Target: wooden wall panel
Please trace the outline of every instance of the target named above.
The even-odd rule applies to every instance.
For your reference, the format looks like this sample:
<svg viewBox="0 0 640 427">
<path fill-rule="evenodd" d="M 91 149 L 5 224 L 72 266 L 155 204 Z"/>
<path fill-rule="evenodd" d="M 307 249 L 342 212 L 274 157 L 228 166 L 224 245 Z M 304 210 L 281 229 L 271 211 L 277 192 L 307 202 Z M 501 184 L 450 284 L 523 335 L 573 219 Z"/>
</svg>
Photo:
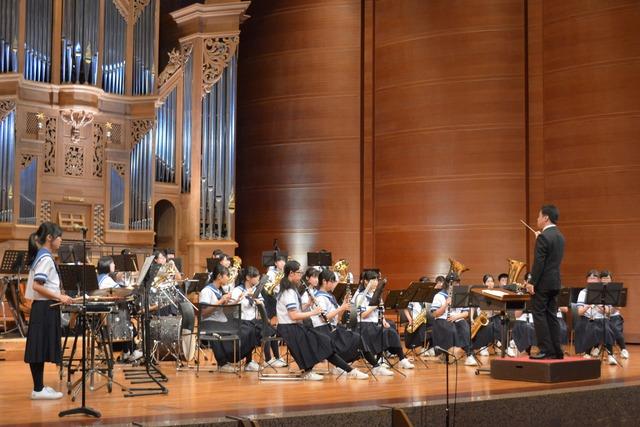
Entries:
<svg viewBox="0 0 640 427">
<path fill-rule="evenodd" d="M 518 225 L 518 219 L 526 215 L 525 203 L 524 26 L 522 1 L 483 1 L 470 8 L 464 2 L 382 0 L 375 3 L 375 55 L 375 263 L 392 279 L 390 287 L 402 287 L 424 274 L 447 273 L 449 257 L 456 258 L 472 269 L 464 275 L 466 283 L 479 283 L 484 273 L 499 273 L 506 270 L 506 257 L 525 259 L 525 233 Z"/>
<path fill-rule="evenodd" d="M 567 251 L 563 270 L 565 283 L 583 283 L 586 271 L 591 268 L 613 270 L 614 278 L 623 280 L 629 288 L 628 308 L 624 310 L 626 335 L 632 342 L 640 339 L 640 315 L 636 308 L 640 303 L 640 267 L 637 262 L 640 252 L 636 243 L 640 237 L 640 146 L 636 143 L 640 129 L 640 36 L 640 2 L 619 0 L 592 2 L 573 0 L 562 2 L 544 1 L 544 52 L 544 197 L 558 204 L 561 214 L 560 224 L 567 239 Z"/>
<path fill-rule="evenodd" d="M 305 265 L 307 251 L 325 248 L 333 252 L 334 258 L 347 257 L 355 269 L 359 269 L 360 247 L 360 149 L 360 18 L 361 6 L 358 0 L 327 1 L 292 0 L 274 2 L 254 1 L 247 13 L 253 17 L 242 26 L 239 69 L 237 212 L 237 237 L 240 254 L 246 264 L 259 265 L 259 252 L 271 249 L 273 239 L 278 237 L 281 248 Z"/>
</svg>

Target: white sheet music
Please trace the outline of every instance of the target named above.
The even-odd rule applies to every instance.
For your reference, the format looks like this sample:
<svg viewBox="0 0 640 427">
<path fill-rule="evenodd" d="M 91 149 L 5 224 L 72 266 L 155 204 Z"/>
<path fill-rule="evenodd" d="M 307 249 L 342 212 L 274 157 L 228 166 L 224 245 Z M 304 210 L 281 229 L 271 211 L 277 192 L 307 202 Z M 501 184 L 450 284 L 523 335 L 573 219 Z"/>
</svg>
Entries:
<svg viewBox="0 0 640 427">
<path fill-rule="evenodd" d="M 502 297 L 508 295 L 509 295 L 509 293 L 499 290 L 488 289 L 486 290 L 482 290 L 482 293 L 492 295 L 498 297 Z"/>
</svg>

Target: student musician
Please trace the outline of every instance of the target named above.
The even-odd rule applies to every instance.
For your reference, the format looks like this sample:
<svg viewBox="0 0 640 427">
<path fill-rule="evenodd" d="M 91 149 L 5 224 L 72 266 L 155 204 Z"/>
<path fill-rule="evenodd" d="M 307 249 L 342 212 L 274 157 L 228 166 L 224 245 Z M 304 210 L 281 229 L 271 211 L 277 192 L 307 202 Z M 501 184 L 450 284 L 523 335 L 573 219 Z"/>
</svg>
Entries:
<svg viewBox="0 0 640 427">
<path fill-rule="evenodd" d="M 433 339 L 434 345 L 450 351 L 455 347 L 462 348 L 467 356 L 465 362 L 465 366 L 477 366 L 477 362 L 473 355 L 470 337 L 470 328 L 467 320 L 469 316 L 469 308 L 452 308 L 451 289 L 442 289 L 436 296 L 435 294 L 431 308 L 435 320 L 433 328 Z M 447 277 L 451 287 L 459 285 L 459 277 L 454 273 Z"/>
<path fill-rule="evenodd" d="M 303 273 L 300 265 L 296 260 L 286 261 L 283 271 L 284 275 L 280 283 L 280 289 L 276 296 L 277 304 L 277 315 L 278 321 L 277 332 L 283 338 L 299 368 L 303 371 L 303 379 L 314 381 L 320 381 L 324 378 L 317 374 L 313 373 L 312 369 L 319 361 L 326 360 L 333 365 L 347 372 L 347 378 L 362 379 L 368 379 L 368 375 L 350 366 L 336 353 L 330 338 L 314 328 L 305 327 L 302 322 L 322 312 L 321 307 L 314 307 L 311 311 L 303 312 L 298 288 Z"/>
<path fill-rule="evenodd" d="M 507 273 L 502 273 L 498 275 L 498 288 L 503 288 L 509 284 L 508 281 L 509 277 Z"/>
<path fill-rule="evenodd" d="M 112 257 L 108 256 L 104 256 L 99 259 L 97 267 L 99 289 L 108 289 L 119 288 L 121 287 L 120 283 L 116 282 L 113 278 L 115 274 L 115 264 Z M 132 362 L 140 358 L 144 355 L 140 350 L 136 350 L 133 339 L 136 335 L 136 330 L 133 328 L 132 340 L 122 343 L 122 352 L 121 360 Z M 131 317 L 126 302 L 118 303 L 118 313 L 114 315 L 121 315 Z M 114 343 L 115 348 L 118 343 Z"/>
<path fill-rule="evenodd" d="M 286 361 L 281 358 L 279 351 L 279 345 L 277 341 L 273 341 L 264 349 L 265 355 L 266 365 L 276 368 L 286 367 L 287 365 Z M 266 312 L 271 324 L 275 328 L 277 325 L 277 317 L 276 304 L 277 304 L 275 296 L 279 290 L 279 285 L 277 283 L 272 296 L 267 293 L 267 292 L 263 290 L 262 295 L 264 302 Z M 275 257 L 274 266 L 269 267 L 266 273 L 268 278 L 268 282 L 272 283 L 277 279 L 278 273 L 283 274 L 283 270 L 286 262 L 286 257 L 282 255 L 278 255 Z"/>
<path fill-rule="evenodd" d="M 599 305 L 587 304 L 587 288 L 580 290 L 577 302 L 578 312 L 580 319 L 575 327 L 575 349 L 576 353 L 584 353 L 585 358 L 599 355 L 599 350 L 598 346 L 602 343 L 604 336 L 604 341 L 605 347 L 608 352 L 608 363 L 612 365 L 618 364 L 613 356 L 613 350 L 614 334 L 610 322 L 605 319 L 606 306 Z M 590 270 L 587 274 L 587 283 L 598 283 L 600 279 L 598 270 Z"/>
<path fill-rule="evenodd" d="M 25 363 L 29 363 L 33 381 L 32 400 L 43 400 L 60 399 L 64 394 L 44 385 L 44 362 L 61 364 L 61 320 L 59 307 L 50 305 L 60 302 L 64 304 L 73 304 L 73 299 L 61 293 L 60 281 L 52 253 L 58 250 L 62 241 L 62 231 L 58 225 L 52 222 L 44 222 L 39 227 L 36 232 L 30 235 L 28 243 L 28 263 L 30 267 L 26 291 L 26 298 L 33 300 L 24 356 Z"/>
<path fill-rule="evenodd" d="M 629 358 L 629 353 L 626 347 L 623 331 L 624 320 L 618 307 L 608 306 L 610 311 L 609 320 L 614 336 L 614 340 L 621 350 L 621 356 L 624 360 Z M 603 283 L 611 283 L 612 279 L 611 273 L 607 270 L 600 271 L 600 281 Z"/>
<path fill-rule="evenodd" d="M 108 256 L 104 256 L 99 259 L 97 266 L 98 279 L 98 283 L 99 289 L 119 288 L 122 285 L 115 279 L 119 277 L 115 272 L 115 264 L 112 257 Z"/>
<path fill-rule="evenodd" d="M 431 341 L 430 337 L 427 339 L 427 322 L 422 323 L 412 334 L 407 331 L 407 327 L 413 325 L 415 319 L 427 309 L 427 304 L 421 302 L 413 301 L 408 303 L 407 307 L 404 311 L 404 314 L 408 322 L 405 328 L 404 339 L 405 347 L 409 349 L 414 349 L 420 347 L 428 347 Z M 422 283 L 428 283 L 429 281 L 428 277 L 424 276 L 418 280 Z"/>
<path fill-rule="evenodd" d="M 176 265 L 176 257 L 175 250 L 172 248 L 168 248 L 165 250 L 165 254 L 167 262 L 170 262 L 174 264 L 176 272 L 174 276 L 175 281 L 176 280 L 182 280 L 182 274 L 180 273 L 180 269 L 178 265 Z"/>
<path fill-rule="evenodd" d="M 380 320 L 379 305 L 371 305 L 374 292 L 378 285 L 378 272 L 371 270 L 365 270 L 362 275 L 362 280 L 358 289 L 352 298 L 351 303 L 356 305 L 358 314 L 358 331 L 361 336 L 366 350 L 378 356 L 382 355 L 382 351 L 387 351 L 398 356 L 399 361 L 397 366 L 404 369 L 413 369 L 415 366 L 405 357 L 399 335 L 396 329 L 383 316 Z"/>
<path fill-rule="evenodd" d="M 311 318 L 314 328 L 328 336 L 332 339 L 335 348 L 338 355 L 344 359 L 347 363 L 351 363 L 358 359 L 361 354 L 372 367 L 372 371 L 374 375 L 388 376 L 393 376 L 393 372 L 378 363 L 375 357 L 371 352 L 366 350 L 362 341 L 361 336 L 357 332 L 346 329 L 345 325 L 338 323 L 344 313 L 349 311 L 351 305 L 350 301 L 345 299 L 342 304 L 338 304 L 337 300 L 332 293 L 338 283 L 338 279 L 335 274 L 325 268 L 319 273 L 318 280 L 317 291 L 314 295 L 317 303 L 322 309 L 328 323 L 319 315 Z"/>
<path fill-rule="evenodd" d="M 236 285 L 231 293 L 231 302 L 235 304 L 239 303 L 241 306 L 241 314 L 242 324 L 246 323 L 248 328 L 252 328 L 257 342 L 260 342 L 262 336 L 263 322 L 258 317 L 257 305 L 263 305 L 263 300 L 261 294 L 254 298 L 255 289 L 259 282 L 260 274 L 258 270 L 252 266 L 248 266 L 239 272 Z M 259 366 L 252 358 L 251 353 L 247 356 L 244 369 L 248 372 L 258 372 Z M 275 335 L 276 331 L 269 325 L 270 331 L 269 335 Z"/>
<path fill-rule="evenodd" d="M 201 325 L 201 329 L 207 330 L 207 324 L 212 326 L 216 323 L 227 323 L 227 318 L 220 306 L 229 304 L 233 304 L 231 293 L 223 293 L 223 286 L 227 285 L 229 278 L 229 270 L 220 263 L 218 263 L 211 274 L 209 283 L 203 289 L 200 294 L 199 299 L 201 305 L 201 316 L 203 320 Z M 212 347 L 220 372 L 235 372 L 235 369 L 231 362 L 234 356 L 233 345 L 229 340 L 222 343 L 218 341 L 212 341 Z M 253 327 L 243 323 L 240 328 L 240 347 L 239 354 L 236 354 L 237 360 L 246 359 L 257 345 L 255 331 Z"/>
<path fill-rule="evenodd" d="M 482 312 L 489 319 L 489 324 L 480 328 L 473 340 L 472 346 L 474 350 L 481 349 L 478 355 L 485 356 L 489 356 L 488 346 L 494 345 L 499 348 L 501 346 L 502 332 L 502 322 L 499 311 L 489 310 L 480 310 L 479 307 L 476 311 L 476 316 Z M 482 279 L 484 286 L 490 289 L 494 289 L 496 286 L 493 276 L 489 274 L 485 274 Z"/>
<path fill-rule="evenodd" d="M 435 289 L 443 289 L 446 281 L 445 277 L 441 275 L 438 275 L 435 280 Z"/>
</svg>

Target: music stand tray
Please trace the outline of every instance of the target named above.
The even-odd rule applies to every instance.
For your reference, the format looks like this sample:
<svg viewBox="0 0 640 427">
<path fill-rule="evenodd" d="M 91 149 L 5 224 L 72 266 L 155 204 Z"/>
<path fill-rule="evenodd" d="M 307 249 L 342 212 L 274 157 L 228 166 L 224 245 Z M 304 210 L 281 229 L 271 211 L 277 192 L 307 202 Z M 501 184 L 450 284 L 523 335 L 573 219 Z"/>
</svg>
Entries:
<svg viewBox="0 0 640 427">
<path fill-rule="evenodd" d="M 0 268 L 0 274 L 6 274 L 10 275 L 21 274 L 28 274 L 29 270 L 29 266 L 26 264 L 27 260 L 27 251 L 21 250 L 5 250 Z"/>
<path fill-rule="evenodd" d="M 587 284 L 586 304 L 601 305 L 608 305 L 620 307 L 620 301 L 623 287 L 623 283 L 615 282 L 609 283 L 591 283 Z"/>
</svg>

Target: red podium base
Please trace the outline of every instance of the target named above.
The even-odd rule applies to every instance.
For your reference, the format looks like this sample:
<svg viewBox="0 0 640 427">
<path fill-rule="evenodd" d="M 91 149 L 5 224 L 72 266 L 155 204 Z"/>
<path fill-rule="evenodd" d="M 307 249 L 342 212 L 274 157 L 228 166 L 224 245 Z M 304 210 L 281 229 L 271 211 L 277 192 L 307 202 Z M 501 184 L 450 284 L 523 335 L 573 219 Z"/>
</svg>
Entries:
<svg viewBox="0 0 640 427">
<path fill-rule="evenodd" d="M 579 357 L 566 357 L 560 360 L 554 359 L 533 360 L 526 357 L 520 357 L 518 358 L 499 358 L 491 361 L 491 376 L 496 379 L 550 383 L 583 380 L 596 379 L 600 377 L 601 373 L 601 363 L 600 359 L 586 359 Z"/>
</svg>

